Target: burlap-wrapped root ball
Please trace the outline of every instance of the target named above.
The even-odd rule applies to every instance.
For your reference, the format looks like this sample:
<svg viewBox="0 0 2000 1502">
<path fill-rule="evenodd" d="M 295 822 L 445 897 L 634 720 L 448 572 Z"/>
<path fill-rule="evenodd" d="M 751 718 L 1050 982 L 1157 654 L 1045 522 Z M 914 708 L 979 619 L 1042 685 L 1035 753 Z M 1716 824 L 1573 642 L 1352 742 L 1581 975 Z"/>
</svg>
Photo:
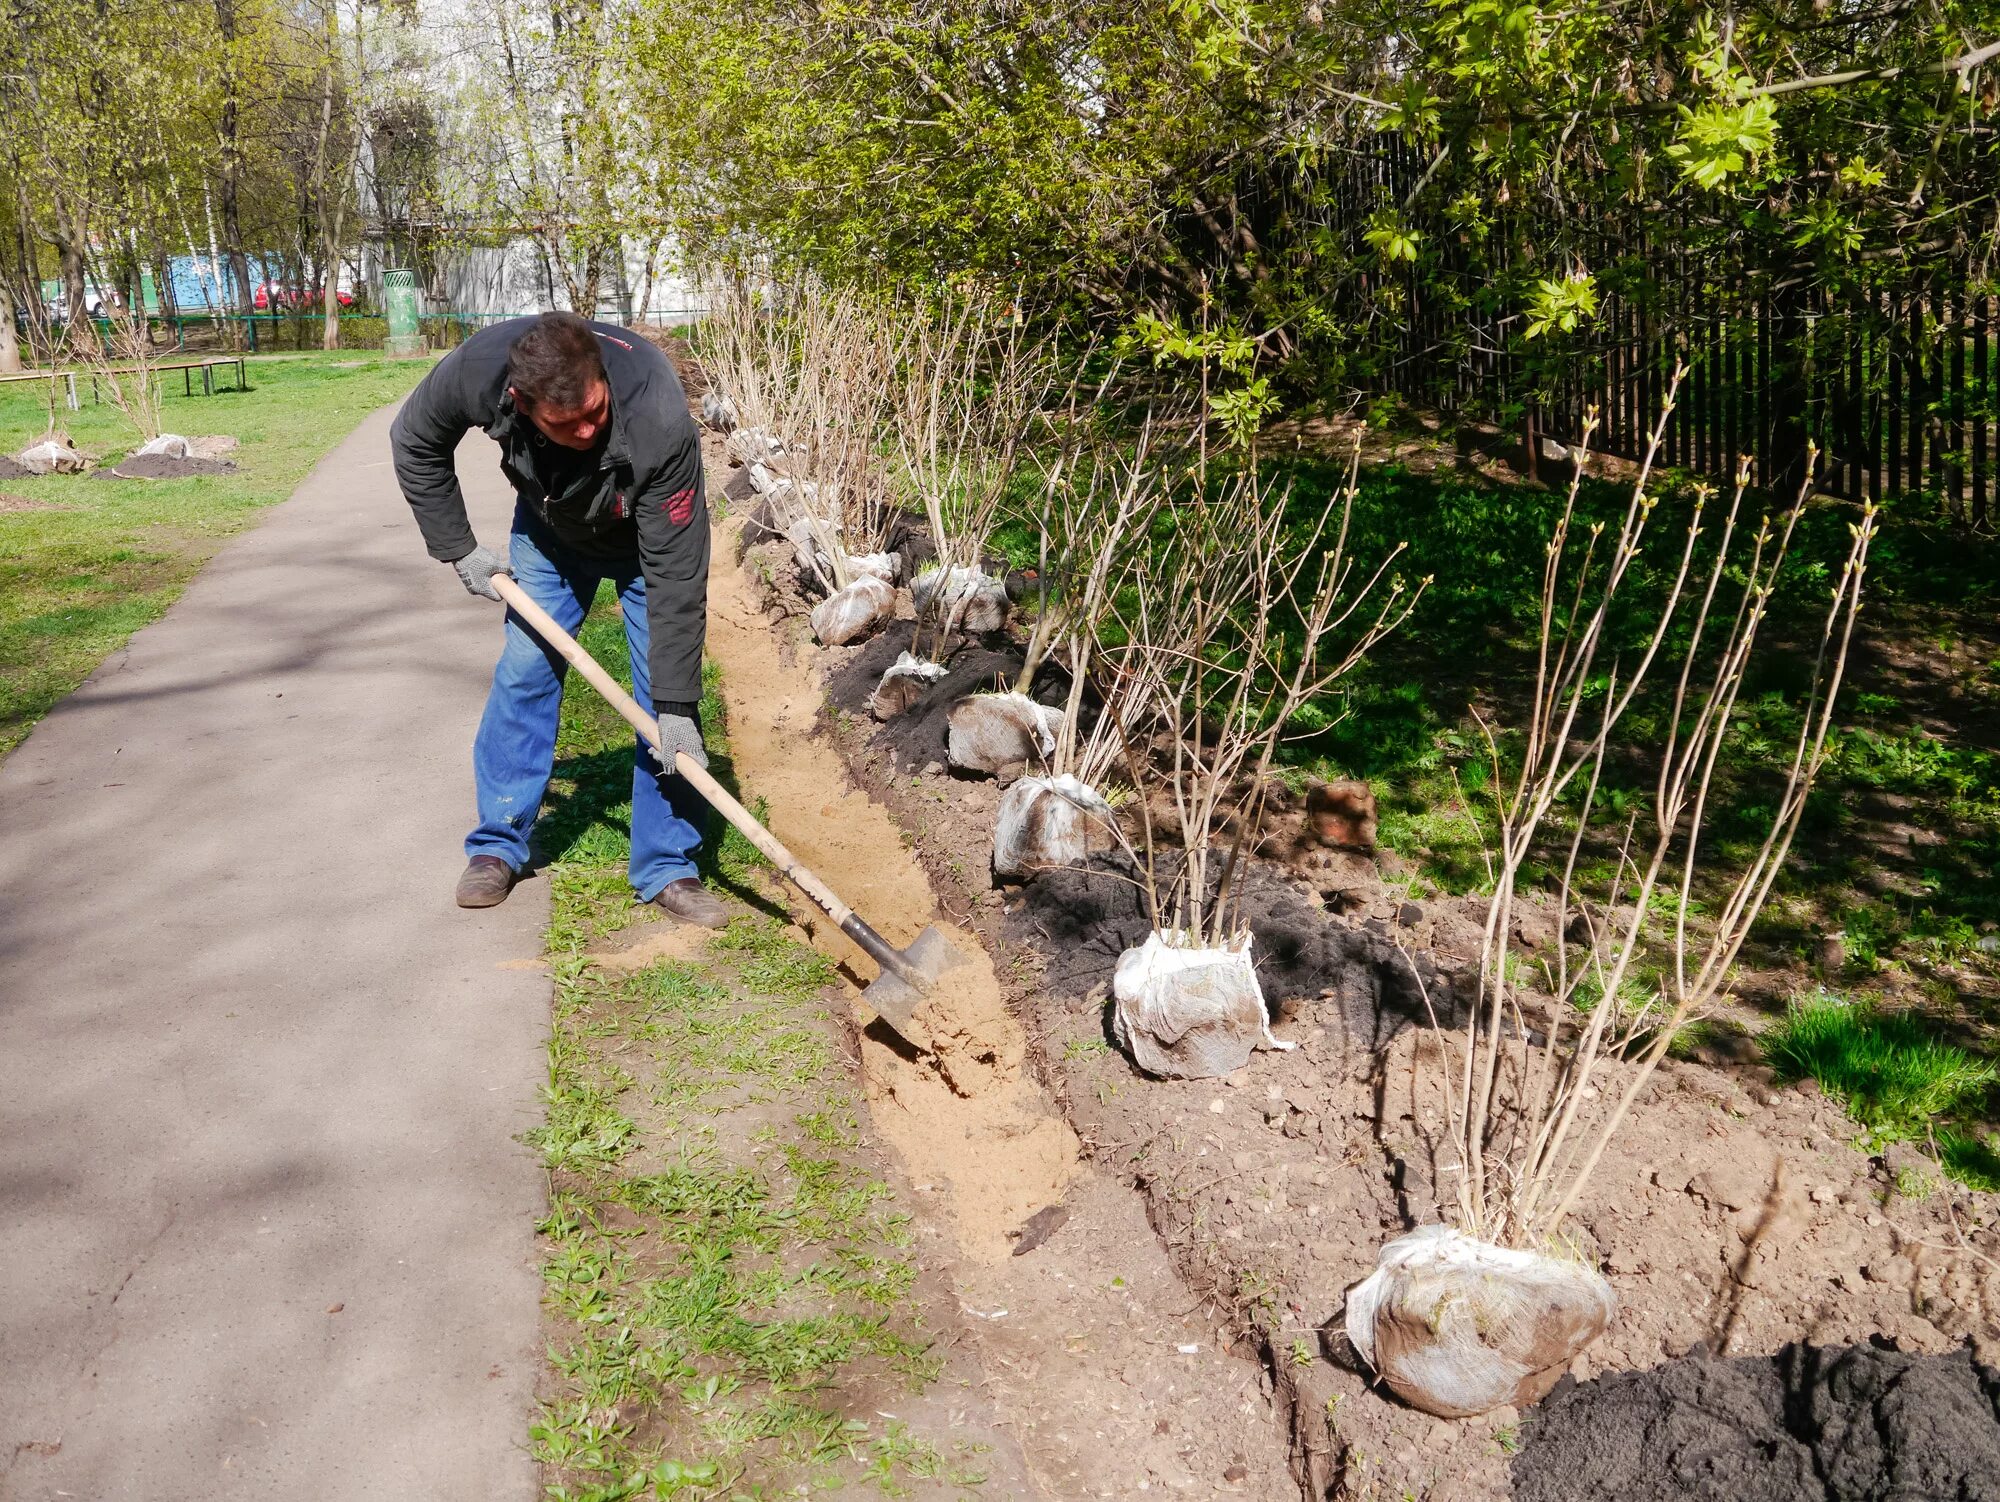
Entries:
<svg viewBox="0 0 2000 1502">
<path fill-rule="evenodd" d="M 1345 1313 L 1347 1335 L 1357 1351 L 1405 1403 L 1443 1418 L 1471 1417 L 1507 1403 L 1524 1407 L 1539 1400 L 1559 1379 L 1575 1355 L 1605 1330 L 1616 1312 L 1616 1298 L 1608 1282 L 1593 1269 L 1568 1259 L 1492 1245 L 1442 1225 L 1429 1225 L 1390 1242 L 1381 1253 L 1376 1271 L 1348 1292 Z"/>
</svg>

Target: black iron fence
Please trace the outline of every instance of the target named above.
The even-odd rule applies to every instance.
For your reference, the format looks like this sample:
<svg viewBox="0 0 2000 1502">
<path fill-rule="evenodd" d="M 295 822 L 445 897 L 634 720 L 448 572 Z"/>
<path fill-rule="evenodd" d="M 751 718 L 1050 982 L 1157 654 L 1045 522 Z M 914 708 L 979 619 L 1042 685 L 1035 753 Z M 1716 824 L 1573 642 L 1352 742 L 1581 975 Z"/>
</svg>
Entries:
<svg viewBox="0 0 2000 1502">
<path fill-rule="evenodd" d="M 1996 290 L 1966 255 L 1936 257 L 1900 271 L 1894 288 L 1830 287 L 1792 257 L 1775 266 L 1750 263 L 1743 253 L 1689 254 L 1672 223 L 1640 223 L 1578 238 L 1601 292 L 1599 311 L 1573 334 L 1526 339 L 1521 297 L 1527 281 L 1512 279 L 1508 247 L 1534 240 L 1533 225 L 1515 225 L 1477 248 L 1444 222 L 1416 226 L 1429 243 L 1416 265 L 1364 273 L 1357 305 L 1361 352 L 1356 375 L 1368 387 L 1450 413 L 1486 418 L 1561 440 L 1573 440 L 1589 407 L 1599 411 L 1598 448 L 1630 458 L 1642 454 L 1676 361 L 1687 370 L 1663 443 L 1662 463 L 1724 479 L 1746 455 L 1754 484 L 1778 489 L 1798 483 L 1808 439 L 1819 447 L 1818 488 L 1853 499 L 1926 491 L 1975 524 L 2000 516 L 2000 351 L 1995 350 Z M 1395 140 L 1354 161 L 1335 195 L 1356 239 L 1370 212 L 1406 201 L 1428 163 Z"/>
</svg>

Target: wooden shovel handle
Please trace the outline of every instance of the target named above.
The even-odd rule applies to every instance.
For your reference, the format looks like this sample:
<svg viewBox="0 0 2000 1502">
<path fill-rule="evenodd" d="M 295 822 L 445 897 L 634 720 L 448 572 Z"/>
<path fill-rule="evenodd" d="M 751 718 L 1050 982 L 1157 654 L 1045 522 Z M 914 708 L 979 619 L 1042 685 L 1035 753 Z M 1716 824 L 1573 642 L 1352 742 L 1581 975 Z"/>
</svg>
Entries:
<svg viewBox="0 0 2000 1502">
<path fill-rule="evenodd" d="M 922 991 L 930 985 L 906 960 L 798 859 L 701 766 L 682 752 L 675 753 L 674 768 L 793 884 L 803 892 L 880 966 Z M 491 585 L 510 609 L 573 666 L 611 704 L 658 753 L 661 747 L 656 716 L 648 712 L 584 649 L 506 574 L 493 575 Z"/>
</svg>

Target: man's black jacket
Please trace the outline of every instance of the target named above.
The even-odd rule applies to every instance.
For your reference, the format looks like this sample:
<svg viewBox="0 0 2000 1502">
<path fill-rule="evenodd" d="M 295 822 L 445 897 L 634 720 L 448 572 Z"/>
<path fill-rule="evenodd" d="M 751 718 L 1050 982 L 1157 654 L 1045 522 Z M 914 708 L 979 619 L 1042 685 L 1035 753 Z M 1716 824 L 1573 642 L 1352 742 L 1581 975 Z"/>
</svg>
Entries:
<svg viewBox="0 0 2000 1502">
<path fill-rule="evenodd" d="M 609 430 L 599 447 L 583 456 L 549 443 L 516 407 L 508 391 L 507 360 L 513 343 L 534 321 L 526 317 L 489 326 L 444 357 L 411 394 L 391 428 L 396 473 L 433 558 L 455 562 L 477 546 L 453 463 L 456 446 L 470 427 L 479 427 L 501 446 L 501 466 L 535 528 L 584 560 L 643 566 L 650 628 L 649 669 L 655 707 L 689 714 L 700 697 L 710 531 L 697 429 L 673 366 L 656 347 L 620 328 L 594 323 L 613 400 Z"/>
</svg>

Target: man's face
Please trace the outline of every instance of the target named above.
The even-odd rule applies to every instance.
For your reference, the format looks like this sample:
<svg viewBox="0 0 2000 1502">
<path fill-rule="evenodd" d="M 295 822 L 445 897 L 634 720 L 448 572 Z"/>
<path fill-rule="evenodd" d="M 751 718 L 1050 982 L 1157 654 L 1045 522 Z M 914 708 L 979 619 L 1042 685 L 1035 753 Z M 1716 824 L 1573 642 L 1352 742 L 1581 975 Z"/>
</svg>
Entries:
<svg viewBox="0 0 2000 1502">
<path fill-rule="evenodd" d="M 610 397 L 607 382 L 598 380 L 581 406 L 573 409 L 565 409 L 546 404 L 524 403 L 515 392 L 516 405 L 523 410 L 537 429 L 551 441 L 566 448 L 581 451 L 593 448 L 602 437 L 610 417 Z"/>
</svg>

